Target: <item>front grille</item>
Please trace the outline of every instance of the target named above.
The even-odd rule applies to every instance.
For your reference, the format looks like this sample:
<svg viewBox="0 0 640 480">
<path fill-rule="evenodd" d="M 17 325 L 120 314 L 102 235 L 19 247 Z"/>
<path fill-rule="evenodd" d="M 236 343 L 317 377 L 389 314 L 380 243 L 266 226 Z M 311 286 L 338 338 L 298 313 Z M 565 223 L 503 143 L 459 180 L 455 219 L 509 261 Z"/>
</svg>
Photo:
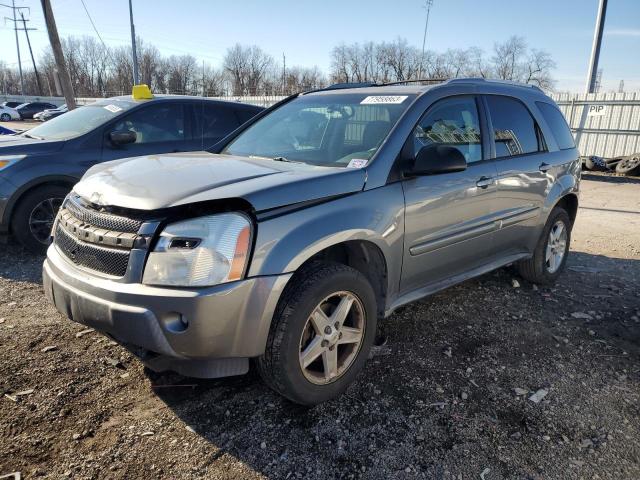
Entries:
<svg viewBox="0 0 640 480">
<path fill-rule="evenodd" d="M 120 277 L 126 273 L 129 260 L 130 251 L 126 249 L 104 247 L 79 240 L 71 235 L 62 227 L 59 221 L 55 231 L 55 244 L 64 255 L 75 264 L 81 266 L 107 274 Z"/>
<path fill-rule="evenodd" d="M 121 277 L 126 274 L 131 250 L 140 238 L 137 233 L 144 221 L 140 218 L 131 218 L 96 210 L 84 205 L 77 196 L 71 194 L 66 200 L 58 215 L 54 235 L 54 243 L 62 254 L 75 264 L 95 271 L 114 276 Z"/>
<path fill-rule="evenodd" d="M 64 207 L 69 211 L 69 213 L 82 222 L 92 226 L 107 230 L 131 233 L 137 233 L 143 222 L 141 218 L 131 218 L 99 211 L 85 207 L 81 203 L 78 196 L 71 194 L 67 199 Z"/>
</svg>

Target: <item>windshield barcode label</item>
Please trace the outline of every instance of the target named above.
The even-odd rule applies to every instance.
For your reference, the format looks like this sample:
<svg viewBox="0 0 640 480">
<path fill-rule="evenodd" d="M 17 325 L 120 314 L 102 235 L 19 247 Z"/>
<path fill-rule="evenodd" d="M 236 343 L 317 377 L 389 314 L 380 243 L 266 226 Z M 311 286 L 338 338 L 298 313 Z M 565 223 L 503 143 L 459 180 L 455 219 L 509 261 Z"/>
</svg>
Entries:
<svg viewBox="0 0 640 480">
<path fill-rule="evenodd" d="M 399 104 L 403 102 L 409 96 L 369 96 L 362 100 L 360 104 Z"/>
</svg>

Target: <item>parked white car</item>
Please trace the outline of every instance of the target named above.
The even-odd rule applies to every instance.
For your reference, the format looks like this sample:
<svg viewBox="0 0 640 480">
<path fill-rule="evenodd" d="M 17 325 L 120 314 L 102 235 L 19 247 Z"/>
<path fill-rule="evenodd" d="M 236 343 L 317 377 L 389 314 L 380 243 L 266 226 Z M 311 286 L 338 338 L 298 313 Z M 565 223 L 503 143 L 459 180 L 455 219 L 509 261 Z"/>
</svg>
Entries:
<svg viewBox="0 0 640 480">
<path fill-rule="evenodd" d="M 20 114 L 15 109 L 8 107 L 0 105 L 0 121 L 4 121 L 19 120 L 21 119 Z"/>
</svg>

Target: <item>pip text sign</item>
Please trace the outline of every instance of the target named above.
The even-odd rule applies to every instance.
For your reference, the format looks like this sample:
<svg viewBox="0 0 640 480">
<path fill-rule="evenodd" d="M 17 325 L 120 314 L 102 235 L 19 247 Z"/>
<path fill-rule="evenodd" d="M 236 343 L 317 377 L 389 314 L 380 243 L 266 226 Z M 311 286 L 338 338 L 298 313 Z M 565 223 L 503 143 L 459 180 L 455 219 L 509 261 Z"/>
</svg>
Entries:
<svg viewBox="0 0 640 480">
<path fill-rule="evenodd" d="M 587 112 L 587 116 L 604 116 L 606 113 L 606 109 L 607 111 L 606 105 L 598 104 L 589 104 L 588 107 Z"/>
</svg>

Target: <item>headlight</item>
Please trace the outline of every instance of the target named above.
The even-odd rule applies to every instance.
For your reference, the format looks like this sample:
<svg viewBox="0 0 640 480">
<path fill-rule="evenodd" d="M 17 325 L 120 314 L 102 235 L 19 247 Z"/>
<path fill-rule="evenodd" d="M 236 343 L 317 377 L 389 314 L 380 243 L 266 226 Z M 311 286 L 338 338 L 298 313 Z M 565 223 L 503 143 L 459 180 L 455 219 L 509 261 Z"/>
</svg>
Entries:
<svg viewBox="0 0 640 480">
<path fill-rule="evenodd" d="M 26 155 L 3 155 L 5 156 L 0 156 L 0 171 L 1 171 L 20 160 L 26 157 Z"/>
<path fill-rule="evenodd" d="M 251 223 L 245 215 L 238 213 L 226 213 L 215 215 L 195 218 L 170 224 L 164 229 L 154 249 L 149 255 L 144 272 L 142 283 L 152 285 L 177 286 L 209 286 L 241 279 L 245 270 L 249 254 L 251 235 Z"/>
</svg>

